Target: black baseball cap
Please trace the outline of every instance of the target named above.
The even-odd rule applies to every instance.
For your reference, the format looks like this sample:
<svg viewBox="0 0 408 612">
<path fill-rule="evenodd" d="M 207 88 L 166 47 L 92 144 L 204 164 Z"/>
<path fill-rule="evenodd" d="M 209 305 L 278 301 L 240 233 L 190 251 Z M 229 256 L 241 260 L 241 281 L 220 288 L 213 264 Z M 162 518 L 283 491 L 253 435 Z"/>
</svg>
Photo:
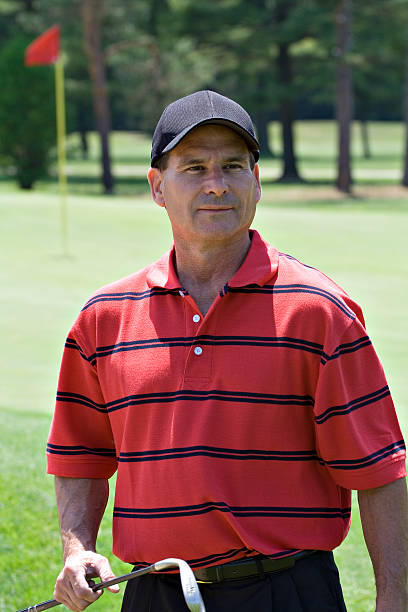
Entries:
<svg viewBox="0 0 408 612">
<path fill-rule="evenodd" d="M 206 124 L 221 124 L 233 130 L 243 138 L 257 162 L 259 158 L 259 144 L 256 138 L 251 118 L 247 112 L 236 102 L 215 92 L 208 90 L 199 91 L 177 100 L 168 105 L 163 112 L 158 122 L 153 136 L 151 158 L 151 165 L 154 166 L 156 161 L 165 153 L 172 150 L 190 131 L 199 126 Z"/>
</svg>

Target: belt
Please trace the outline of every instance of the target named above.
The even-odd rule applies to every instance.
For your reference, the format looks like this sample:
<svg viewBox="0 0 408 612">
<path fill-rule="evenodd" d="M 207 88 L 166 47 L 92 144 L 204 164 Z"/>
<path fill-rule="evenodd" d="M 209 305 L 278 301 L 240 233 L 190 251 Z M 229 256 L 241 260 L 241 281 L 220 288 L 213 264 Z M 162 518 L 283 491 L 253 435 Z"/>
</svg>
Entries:
<svg viewBox="0 0 408 612">
<path fill-rule="evenodd" d="M 283 571 L 294 566 L 297 561 L 318 552 L 314 550 L 306 550 L 293 555 L 277 559 L 272 559 L 265 557 L 258 557 L 251 559 L 200 569 L 193 570 L 196 578 L 199 582 L 218 582 L 230 580 L 240 579 L 257 576 L 263 578 L 265 574 Z"/>
</svg>

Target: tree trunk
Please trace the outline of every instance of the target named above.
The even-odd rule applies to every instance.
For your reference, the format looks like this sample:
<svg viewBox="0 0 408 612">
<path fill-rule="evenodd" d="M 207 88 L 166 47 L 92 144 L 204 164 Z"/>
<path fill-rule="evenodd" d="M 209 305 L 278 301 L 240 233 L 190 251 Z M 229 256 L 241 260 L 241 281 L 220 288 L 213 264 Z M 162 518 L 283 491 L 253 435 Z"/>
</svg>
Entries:
<svg viewBox="0 0 408 612">
<path fill-rule="evenodd" d="M 81 150 L 82 154 L 82 158 L 85 160 L 88 159 L 89 150 L 87 132 L 84 128 L 79 130 L 80 142 Z"/>
<path fill-rule="evenodd" d="M 290 88 L 292 84 L 292 69 L 291 60 L 289 52 L 289 45 L 286 43 L 279 43 L 278 48 L 277 66 L 278 70 L 278 82 L 281 87 L 283 92 L 279 102 L 279 115 L 281 124 L 283 152 L 283 172 L 279 180 L 283 182 L 301 182 L 301 178 L 298 172 L 296 158 L 294 150 L 294 134 L 293 130 L 294 120 L 294 116 L 293 103 L 290 92 Z"/>
<path fill-rule="evenodd" d="M 261 155 L 268 157 L 274 157 L 273 153 L 269 143 L 268 124 L 268 112 L 263 110 L 258 110 L 253 113 L 256 127 L 257 137 L 259 142 Z"/>
<path fill-rule="evenodd" d="M 257 76 L 256 81 L 256 97 L 257 103 L 252 114 L 255 121 L 257 136 L 260 146 L 260 151 L 263 156 L 268 157 L 274 157 L 268 131 L 268 127 L 270 112 L 270 105 L 268 95 L 270 76 L 269 70 L 261 70 Z"/>
<path fill-rule="evenodd" d="M 100 136 L 101 146 L 102 168 L 102 180 L 106 194 L 111 194 L 113 191 L 113 177 L 111 171 L 111 165 L 109 148 L 110 115 L 107 91 L 105 63 L 101 40 L 101 23 L 103 12 L 103 0 L 82 0 L 82 11 L 85 49 L 89 64 L 90 75 L 92 83 L 94 108 L 96 125 Z"/>
<path fill-rule="evenodd" d="M 405 68 L 405 72 L 404 95 L 403 105 L 405 128 L 405 143 L 404 166 L 402 184 L 403 186 L 408 187 L 408 27 L 407 30 L 406 49 Z"/>
<path fill-rule="evenodd" d="M 371 154 L 369 138 L 368 129 L 368 123 L 366 119 L 361 119 L 360 121 L 361 135 L 362 142 L 363 156 L 365 159 L 369 159 L 372 157 Z"/>
<path fill-rule="evenodd" d="M 352 0 L 340 0 L 337 12 L 335 16 L 336 28 L 338 61 L 336 77 L 336 116 L 338 127 L 338 163 L 337 186 L 339 190 L 347 193 L 351 193 L 352 178 L 351 173 L 350 141 L 351 139 L 351 126 L 353 107 L 352 84 L 352 72 L 347 55 L 351 47 L 351 24 Z"/>
<path fill-rule="evenodd" d="M 34 0 L 23 0 L 24 10 L 27 12 L 35 12 L 34 4 Z"/>
</svg>

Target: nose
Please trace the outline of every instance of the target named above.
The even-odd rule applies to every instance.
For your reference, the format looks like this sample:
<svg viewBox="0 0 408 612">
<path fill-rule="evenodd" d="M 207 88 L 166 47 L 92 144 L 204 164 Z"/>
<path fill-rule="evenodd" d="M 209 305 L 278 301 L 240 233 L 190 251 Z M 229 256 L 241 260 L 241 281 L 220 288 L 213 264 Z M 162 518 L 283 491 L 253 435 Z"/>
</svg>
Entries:
<svg viewBox="0 0 408 612">
<path fill-rule="evenodd" d="M 221 167 L 215 166 L 208 170 L 205 183 L 205 193 L 209 195 L 214 195 L 219 197 L 227 193 L 229 188 L 223 171 Z"/>
</svg>

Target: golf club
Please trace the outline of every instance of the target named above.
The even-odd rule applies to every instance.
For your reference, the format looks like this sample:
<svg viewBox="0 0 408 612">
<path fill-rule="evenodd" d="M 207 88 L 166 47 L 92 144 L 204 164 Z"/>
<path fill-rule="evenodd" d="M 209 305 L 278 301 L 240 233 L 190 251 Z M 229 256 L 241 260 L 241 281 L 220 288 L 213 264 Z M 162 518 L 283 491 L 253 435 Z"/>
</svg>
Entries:
<svg viewBox="0 0 408 612">
<path fill-rule="evenodd" d="M 191 612 L 206 612 L 196 579 L 189 565 L 183 560 L 175 558 L 168 558 L 157 562 L 147 567 L 119 576 L 107 581 L 98 583 L 91 587 L 94 592 L 143 575 L 162 570 L 178 567 L 180 574 L 181 585 L 186 603 Z M 61 604 L 53 599 L 20 610 L 17 612 L 40 612 Z"/>
</svg>

